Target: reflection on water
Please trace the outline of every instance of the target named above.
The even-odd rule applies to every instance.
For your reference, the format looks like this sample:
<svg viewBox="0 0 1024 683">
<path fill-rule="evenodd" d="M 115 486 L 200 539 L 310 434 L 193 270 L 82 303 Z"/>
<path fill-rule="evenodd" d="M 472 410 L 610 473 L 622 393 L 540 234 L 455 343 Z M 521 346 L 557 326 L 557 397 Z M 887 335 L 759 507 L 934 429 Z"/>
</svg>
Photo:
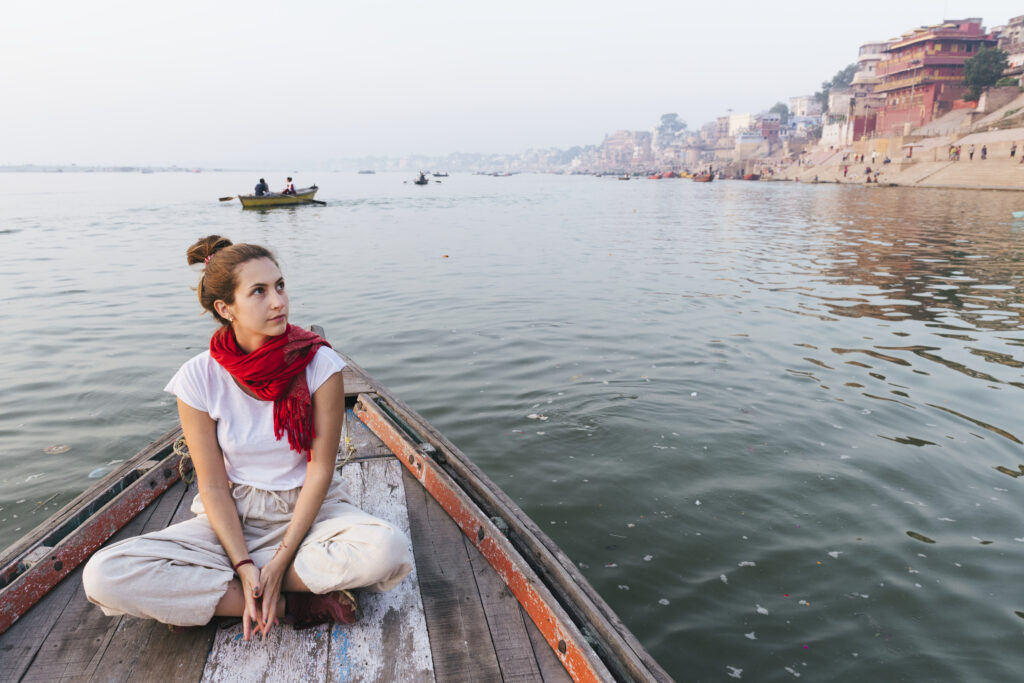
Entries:
<svg viewBox="0 0 1024 683">
<path fill-rule="evenodd" d="M 1019 194 L 769 183 L 611 182 L 598 178 L 452 176 L 442 185 L 414 189 L 391 175 L 322 174 L 314 179 L 329 205 L 247 213 L 215 200 L 252 184 L 246 174 L 12 175 L 0 188 L 5 261 L 0 267 L 8 323 L 0 366 L 0 543 L 10 542 L 173 423 L 175 406 L 159 389 L 180 363 L 207 344 L 210 320 L 199 316 L 183 251 L 198 235 L 214 232 L 275 247 L 290 283 L 295 323 L 321 323 L 333 343 L 388 384 L 476 461 L 563 549 L 661 663 L 680 680 L 791 680 L 1012 680 L 1024 601 L 1013 586 L 1024 557 L 1021 505 L 1024 467 L 1019 389 L 1024 388 L 1021 281 L 1024 233 L 1010 215 L 1024 203 Z"/>
</svg>

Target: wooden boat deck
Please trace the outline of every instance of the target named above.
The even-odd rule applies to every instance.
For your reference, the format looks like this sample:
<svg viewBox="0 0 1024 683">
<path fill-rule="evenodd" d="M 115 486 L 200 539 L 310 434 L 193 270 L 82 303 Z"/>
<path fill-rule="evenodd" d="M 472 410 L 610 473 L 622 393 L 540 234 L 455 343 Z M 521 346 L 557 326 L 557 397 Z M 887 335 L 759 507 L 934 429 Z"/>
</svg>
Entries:
<svg viewBox="0 0 1024 683">
<path fill-rule="evenodd" d="M 455 523 L 392 454 L 350 411 L 348 417 L 349 435 L 357 450 L 341 473 L 361 508 L 397 525 L 410 536 L 415 550 L 416 568 L 396 590 L 386 593 L 359 592 L 365 618 L 354 626 L 325 626 L 298 632 L 287 626 L 276 628 L 265 642 L 256 637 L 248 643 L 241 639 L 241 623 L 213 625 L 178 635 L 157 622 L 129 617 L 109 618 L 84 598 L 80 566 L 0 636 L 0 681 L 135 681 L 158 680 L 193 681 L 434 681 L 504 680 L 527 681 L 571 681 L 558 658 L 497 573 Z M 159 529 L 191 517 L 189 506 L 196 490 L 179 481 L 122 529 L 109 542 Z M 359 377 L 346 372 L 347 393 L 356 394 L 369 389 Z"/>
</svg>

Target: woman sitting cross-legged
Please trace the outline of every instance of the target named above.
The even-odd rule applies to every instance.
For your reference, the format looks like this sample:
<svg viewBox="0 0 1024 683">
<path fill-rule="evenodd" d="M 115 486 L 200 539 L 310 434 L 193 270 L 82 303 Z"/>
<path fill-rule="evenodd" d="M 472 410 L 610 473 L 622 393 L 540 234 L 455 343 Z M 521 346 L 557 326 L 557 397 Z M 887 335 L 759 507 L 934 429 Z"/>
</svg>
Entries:
<svg viewBox="0 0 1024 683">
<path fill-rule="evenodd" d="M 217 616 L 241 616 L 246 640 L 255 631 L 265 636 L 280 621 L 302 628 L 332 621 L 352 624 L 360 613 L 351 589 L 392 590 L 412 569 L 408 538 L 391 525 L 353 506 L 335 468 L 344 411 L 343 361 L 321 337 L 288 323 L 289 300 L 276 258 L 263 246 L 240 244 L 215 235 L 201 239 L 186 252 L 189 264 L 205 264 L 198 290 L 200 302 L 220 323 L 207 350 L 184 363 L 165 389 L 176 395 L 181 423 L 194 464 L 199 492 L 191 505 L 196 517 L 166 529 L 118 542 L 94 554 L 83 571 L 86 596 L 109 616 L 124 614 L 155 619 L 173 626 L 199 626 Z"/>
</svg>

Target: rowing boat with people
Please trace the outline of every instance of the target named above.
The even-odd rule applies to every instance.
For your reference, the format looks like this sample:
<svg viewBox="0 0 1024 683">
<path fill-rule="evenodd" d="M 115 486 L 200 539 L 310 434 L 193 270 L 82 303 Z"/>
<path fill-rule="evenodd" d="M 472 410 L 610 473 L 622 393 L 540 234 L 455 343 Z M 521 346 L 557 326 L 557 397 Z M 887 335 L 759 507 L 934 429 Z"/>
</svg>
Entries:
<svg viewBox="0 0 1024 683">
<path fill-rule="evenodd" d="M 314 185 L 309 187 L 297 189 L 295 194 L 267 193 L 261 196 L 251 195 L 239 195 L 238 198 L 244 208 L 266 208 L 284 206 L 293 206 L 303 204 L 316 204 L 323 205 L 327 203 L 314 199 L 318 187 Z"/>
<path fill-rule="evenodd" d="M 416 565 L 412 573 L 390 593 L 361 592 L 362 619 L 354 625 L 328 624 L 300 631 L 281 625 L 265 639 L 243 640 L 240 620 L 214 623 L 183 633 L 173 633 L 162 623 L 125 616 L 107 617 L 84 597 L 80 567 L 98 547 L 186 520 L 195 487 L 186 485 L 192 471 L 180 426 L 171 429 L 0 555 L 0 644 L 4 665 L 0 680 L 199 680 L 448 681 L 454 680 L 655 681 L 671 680 L 554 542 L 450 441 L 364 370 L 343 355 L 346 402 L 345 434 L 339 449 L 337 468 L 360 508 L 400 528 L 411 540 Z"/>
</svg>

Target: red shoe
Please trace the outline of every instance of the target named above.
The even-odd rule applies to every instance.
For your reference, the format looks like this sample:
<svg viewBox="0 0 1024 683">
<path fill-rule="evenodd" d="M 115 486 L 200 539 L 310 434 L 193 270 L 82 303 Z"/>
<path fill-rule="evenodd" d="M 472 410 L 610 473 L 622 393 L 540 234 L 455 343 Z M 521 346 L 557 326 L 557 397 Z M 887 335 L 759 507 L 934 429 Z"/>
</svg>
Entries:
<svg viewBox="0 0 1024 683">
<path fill-rule="evenodd" d="M 346 590 L 341 590 L 321 595 L 310 593 L 284 592 L 286 605 L 284 622 L 291 625 L 296 629 L 304 629 L 326 623 L 336 622 L 346 624 L 354 624 L 362 617 L 361 611 L 354 595 Z"/>
</svg>

